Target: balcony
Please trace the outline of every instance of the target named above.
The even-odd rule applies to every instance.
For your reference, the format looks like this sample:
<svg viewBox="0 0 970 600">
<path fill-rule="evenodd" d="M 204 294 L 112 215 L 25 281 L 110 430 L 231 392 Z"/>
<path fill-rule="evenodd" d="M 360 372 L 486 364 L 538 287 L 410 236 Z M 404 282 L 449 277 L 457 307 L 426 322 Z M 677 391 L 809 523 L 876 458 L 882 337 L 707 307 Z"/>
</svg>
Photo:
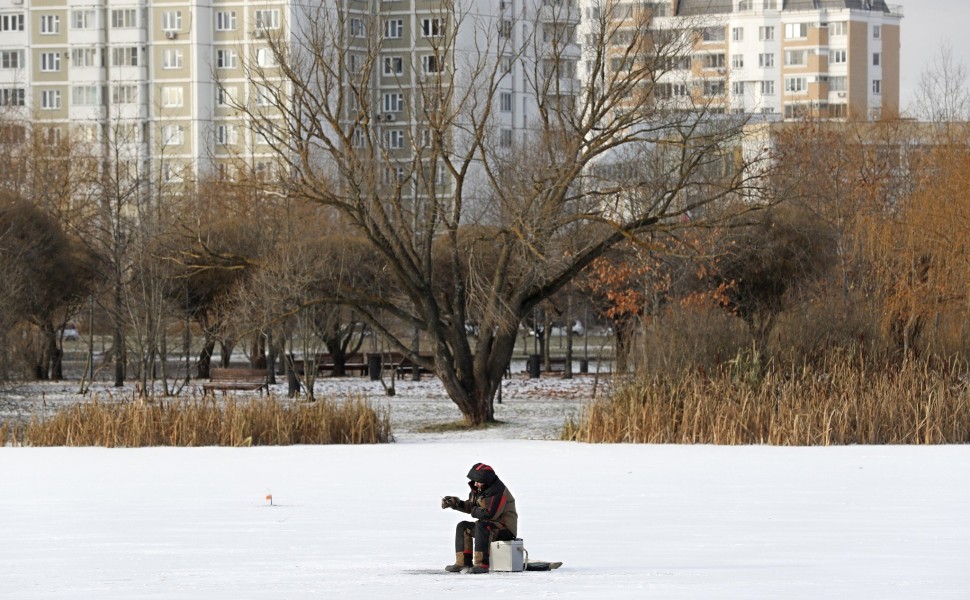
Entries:
<svg viewBox="0 0 970 600">
<path fill-rule="evenodd" d="M 547 24 L 567 24 L 576 25 L 580 23 L 581 17 L 581 12 L 576 3 L 568 0 L 544 0 L 543 5 L 539 10 L 538 18 L 540 23 Z"/>
</svg>

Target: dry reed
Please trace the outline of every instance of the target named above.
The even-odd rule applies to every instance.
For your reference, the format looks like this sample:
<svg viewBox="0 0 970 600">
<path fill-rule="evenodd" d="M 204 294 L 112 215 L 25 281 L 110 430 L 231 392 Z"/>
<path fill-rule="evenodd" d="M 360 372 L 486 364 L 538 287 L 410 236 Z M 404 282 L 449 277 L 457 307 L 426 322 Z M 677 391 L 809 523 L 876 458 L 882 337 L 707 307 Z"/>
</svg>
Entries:
<svg viewBox="0 0 970 600">
<path fill-rule="evenodd" d="M 95 401 L 75 405 L 44 418 L 32 418 L 28 424 L 12 433 L 14 442 L 29 446 L 91 446 L 114 447 L 181 446 L 242 446 L 310 444 L 362 444 L 392 442 L 389 409 L 376 409 L 360 397 L 350 398 L 342 402 L 325 400 L 309 403 L 288 401 L 271 397 L 241 401 L 230 399 L 221 401 L 210 398 L 151 402 L 137 401 L 121 403 Z M 5 424 L 0 433 L 8 435 Z"/>
<path fill-rule="evenodd" d="M 924 367 L 908 366 L 897 371 L 871 372 L 861 367 L 844 365 L 825 370 L 825 375 L 810 369 L 785 373 L 770 371 L 754 384 L 727 373 L 711 378 L 686 375 L 677 380 L 641 379 L 617 391 L 612 397 L 593 403 L 584 410 L 578 421 L 569 420 L 564 427 L 562 439 L 598 443 L 662 443 L 808 445 L 883 444 L 938 444 L 970 442 L 970 391 L 964 380 Z"/>
</svg>

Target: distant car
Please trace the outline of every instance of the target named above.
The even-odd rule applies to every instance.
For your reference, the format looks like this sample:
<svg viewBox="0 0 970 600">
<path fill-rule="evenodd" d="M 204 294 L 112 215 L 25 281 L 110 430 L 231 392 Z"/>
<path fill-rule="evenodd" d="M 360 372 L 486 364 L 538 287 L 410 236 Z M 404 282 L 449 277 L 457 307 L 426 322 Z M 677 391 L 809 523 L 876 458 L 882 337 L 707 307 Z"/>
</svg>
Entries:
<svg viewBox="0 0 970 600">
<path fill-rule="evenodd" d="M 81 339 L 78 329 L 73 325 L 67 325 L 62 331 L 62 336 L 65 341 L 77 341 Z"/>
<path fill-rule="evenodd" d="M 573 336 L 582 336 L 585 332 L 585 328 L 582 322 L 576 320 L 570 329 L 569 333 Z M 554 337 L 565 335 L 566 331 L 565 328 L 558 326 L 553 326 L 550 331 L 551 336 Z M 536 335 L 535 330 L 530 330 L 530 335 Z M 538 330 L 540 334 L 543 330 L 542 326 Z"/>
</svg>

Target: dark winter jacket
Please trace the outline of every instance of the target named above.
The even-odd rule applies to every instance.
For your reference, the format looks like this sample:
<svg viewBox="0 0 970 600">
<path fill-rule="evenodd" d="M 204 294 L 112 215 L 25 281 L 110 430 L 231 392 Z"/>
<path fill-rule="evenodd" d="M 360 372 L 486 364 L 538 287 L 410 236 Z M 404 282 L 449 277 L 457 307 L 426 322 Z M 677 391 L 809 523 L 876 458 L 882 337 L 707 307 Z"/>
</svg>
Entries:
<svg viewBox="0 0 970 600">
<path fill-rule="evenodd" d="M 505 485 L 498 477 L 490 466 L 478 462 L 468 473 L 469 483 L 471 490 L 468 500 L 458 502 L 456 509 L 469 514 L 476 519 L 494 522 L 501 528 L 509 531 L 513 537 L 517 537 L 517 515 L 514 498 Z M 485 484 L 482 492 L 478 493 L 474 485 L 475 481 Z"/>
</svg>

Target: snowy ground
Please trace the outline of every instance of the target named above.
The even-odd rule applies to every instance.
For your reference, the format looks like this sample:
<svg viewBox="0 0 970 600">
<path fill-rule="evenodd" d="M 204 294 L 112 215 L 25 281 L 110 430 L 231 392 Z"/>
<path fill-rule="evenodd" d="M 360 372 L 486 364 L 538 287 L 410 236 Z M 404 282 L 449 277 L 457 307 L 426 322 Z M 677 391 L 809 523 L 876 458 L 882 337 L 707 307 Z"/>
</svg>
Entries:
<svg viewBox="0 0 970 600">
<path fill-rule="evenodd" d="M 816 599 L 970 599 L 970 446 L 799 448 L 620 445 L 592 445 L 523 439 L 553 437 L 565 415 L 577 409 L 591 389 L 592 378 L 568 384 L 559 380 L 509 380 L 498 414 L 508 425 L 468 434 L 420 434 L 420 415 L 429 409 L 435 422 L 458 418 L 433 382 L 401 383 L 390 401 L 374 388 L 374 401 L 391 402 L 399 442 L 387 445 L 266 448 L 0 449 L 0 482 L 4 488 L 0 514 L 0 599 L 149 599 L 456 598 L 492 592 L 509 598 Z M 440 570 L 453 559 L 453 531 L 460 514 L 438 508 L 441 495 L 463 493 L 467 469 L 478 460 L 492 464 L 517 497 L 521 535 L 533 559 L 565 562 L 557 572 L 478 575 L 446 574 Z M 49 388 L 48 402 L 67 401 Z"/>
</svg>

